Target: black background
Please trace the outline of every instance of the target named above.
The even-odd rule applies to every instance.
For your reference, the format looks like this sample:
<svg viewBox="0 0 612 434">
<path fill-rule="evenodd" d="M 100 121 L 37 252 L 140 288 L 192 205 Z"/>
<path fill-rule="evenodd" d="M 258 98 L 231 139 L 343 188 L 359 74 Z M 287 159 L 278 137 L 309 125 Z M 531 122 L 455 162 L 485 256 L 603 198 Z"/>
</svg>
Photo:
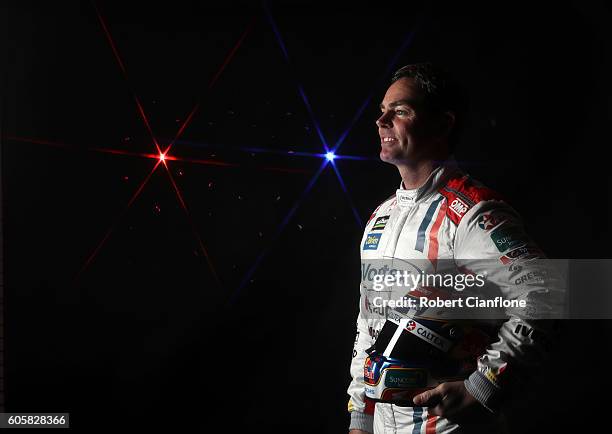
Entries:
<svg viewBox="0 0 612 434">
<path fill-rule="evenodd" d="M 345 397 L 358 301 L 360 228 L 350 207 L 351 200 L 362 221 L 400 182 L 395 168 L 376 161 L 379 144 L 374 121 L 390 75 L 391 60 L 408 37 L 412 38 L 394 66 L 431 59 L 447 67 L 467 88 L 471 97 L 470 123 L 455 156 L 469 173 L 504 194 L 525 219 L 529 233 L 551 258 L 603 258 L 610 255 L 610 182 L 608 157 L 610 108 L 610 13 L 602 3 L 575 2 L 549 7 L 510 3 L 455 7 L 411 2 L 377 4 L 343 3 L 269 2 L 267 6 L 286 44 L 288 64 L 261 3 L 228 2 L 218 6 L 201 2 L 97 2 L 128 74 L 123 76 L 91 2 L 2 2 L 2 166 L 5 278 L 6 411 L 70 412 L 73 428 L 106 430 L 118 424 L 143 428 L 176 426 L 204 431 L 251 432 L 344 432 L 348 422 Z M 597 392 L 604 384 L 607 324 L 580 321 L 569 325 L 541 381 L 510 410 L 507 423 L 513 432 L 584 430 L 588 425 L 599 426 Z M 236 164 L 230 168 L 169 160 L 168 165 L 185 200 L 193 226 L 207 248 L 222 285 L 217 285 L 163 167 L 159 167 L 134 203 L 123 213 L 131 196 L 156 163 L 153 159 L 95 152 L 94 147 L 153 154 L 155 148 L 133 100 L 138 97 L 160 142 L 171 138 L 196 103 L 200 108 L 170 154 L 178 158 L 206 159 Z M 297 86 L 302 86 L 328 144 L 336 143 L 368 96 L 374 95 L 337 153 L 370 158 L 335 161 L 349 192 L 345 195 L 331 166 L 327 166 L 286 225 L 282 223 L 321 164 L 321 158 L 244 151 L 246 147 L 319 153 L 324 149 Z M 253 26 L 213 86 L 208 85 L 249 25 Z M 113 230 L 88 267 L 82 267 L 111 226 Z M 263 251 L 264 257 L 243 288 L 241 282 Z"/>
</svg>

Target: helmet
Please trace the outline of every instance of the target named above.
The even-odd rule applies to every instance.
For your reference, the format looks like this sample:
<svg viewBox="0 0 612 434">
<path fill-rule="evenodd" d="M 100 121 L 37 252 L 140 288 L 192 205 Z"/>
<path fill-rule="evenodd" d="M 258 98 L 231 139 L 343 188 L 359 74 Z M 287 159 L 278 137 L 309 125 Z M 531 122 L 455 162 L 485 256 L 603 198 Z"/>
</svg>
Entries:
<svg viewBox="0 0 612 434">
<path fill-rule="evenodd" d="M 495 336 L 494 329 L 487 330 L 468 323 L 408 318 L 404 318 L 396 322 L 388 319 L 379 334 L 374 346 L 367 350 L 368 356 L 365 360 L 364 369 L 365 396 L 373 401 L 390 402 L 404 406 L 412 406 L 412 398 L 424 391 L 435 387 L 443 382 L 467 378 L 476 368 L 476 361 Z"/>
</svg>

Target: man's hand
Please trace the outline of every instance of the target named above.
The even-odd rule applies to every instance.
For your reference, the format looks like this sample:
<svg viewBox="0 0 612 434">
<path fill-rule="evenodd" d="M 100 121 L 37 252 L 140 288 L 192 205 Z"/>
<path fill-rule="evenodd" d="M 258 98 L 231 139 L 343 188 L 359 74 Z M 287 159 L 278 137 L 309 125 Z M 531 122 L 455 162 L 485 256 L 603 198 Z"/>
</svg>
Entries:
<svg viewBox="0 0 612 434">
<path fill-rule="evenodd" d="M 435 388 L 424 392 L 414 397 L 413 401 L 415 405 L 427 407 L 429 415 L 437 415 L 452 420 L 470 421 L 487 413 L 486 409 L 467 391 L 463 381 L 454 381 L 440 384 Z"/>
<path fill-rule="evenodd" d="M 361 430 L 354 429 L 349 431 L 349 434 L 370 434 L 369 432 Z"/>
</svg>

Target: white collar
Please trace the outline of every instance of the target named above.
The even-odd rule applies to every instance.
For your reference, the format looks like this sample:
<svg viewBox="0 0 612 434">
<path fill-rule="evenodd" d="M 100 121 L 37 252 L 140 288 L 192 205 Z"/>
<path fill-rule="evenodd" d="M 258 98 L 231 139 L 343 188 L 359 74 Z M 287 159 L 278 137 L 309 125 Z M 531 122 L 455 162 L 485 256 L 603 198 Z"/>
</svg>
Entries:
<svg viewBox="0 0 612 434">
<path fill-rule="evenodd" d="M 441 183 L 447 179 L 449 174 L 455 172 L 458 168 L 456 161 L 452 157 L 444 161 L 433 170 L 425 181 L 420 187 L 412 189 L 405 189 L 404 186 L 403 181 L 400 182 L 400 186 L 396 191 L 396 199 L 399 206 L 409 206 L 429 196 L 441 186 Z"/>
</svg>

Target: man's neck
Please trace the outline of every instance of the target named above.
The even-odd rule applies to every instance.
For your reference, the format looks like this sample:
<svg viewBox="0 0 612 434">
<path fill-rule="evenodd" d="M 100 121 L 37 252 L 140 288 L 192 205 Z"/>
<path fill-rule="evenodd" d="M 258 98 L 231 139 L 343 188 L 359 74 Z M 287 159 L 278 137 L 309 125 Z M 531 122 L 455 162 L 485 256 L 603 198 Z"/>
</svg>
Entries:
<svg viewBox="0 0 612 434">
<path fill-rule="evenodd" d="M 440 161 L 434 160 L 427 160 L 412 164 L 404 164 L 398 167 L 403 183 L 405 189 L 415 189 L 420 187 L 424 184 L 431 173 L 441 164 Z"/>
</svg>

